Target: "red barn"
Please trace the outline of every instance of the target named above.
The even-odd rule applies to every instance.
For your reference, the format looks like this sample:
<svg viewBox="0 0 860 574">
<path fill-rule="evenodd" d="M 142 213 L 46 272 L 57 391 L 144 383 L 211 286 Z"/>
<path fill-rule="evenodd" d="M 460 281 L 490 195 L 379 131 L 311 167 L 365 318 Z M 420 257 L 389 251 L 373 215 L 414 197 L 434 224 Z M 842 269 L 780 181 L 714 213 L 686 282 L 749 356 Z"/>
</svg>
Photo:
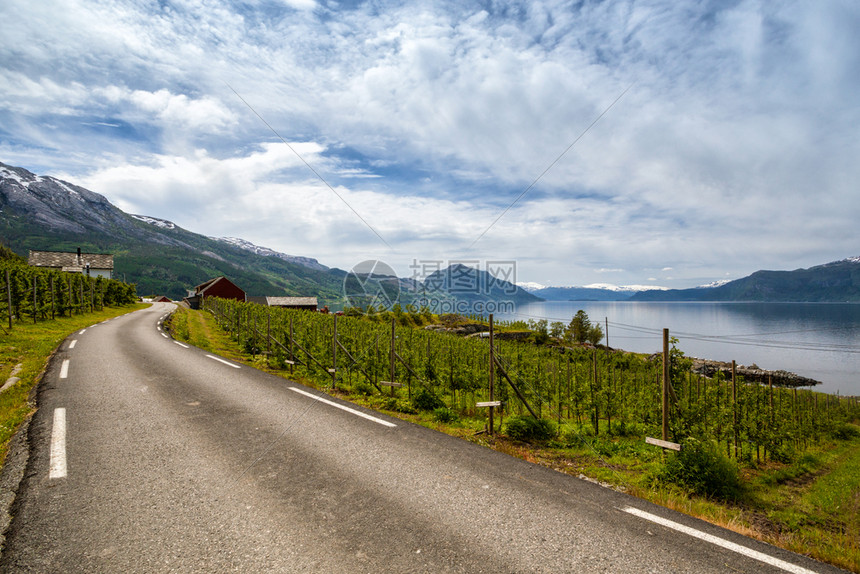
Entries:
<svg viewBox="0 0 860 574">
<path fill-rule="evenodd" d="M 247 299 L 244 291 L 224 276 L 220 276 L 209 280 L 195 287 L 193 294 L 190 293 L 186 300 L 191 308 L 198 309 L 202 301 L 206 297 L 218 297 L 226 299 L 231 299 L 243 302 Z"/>
</svg>

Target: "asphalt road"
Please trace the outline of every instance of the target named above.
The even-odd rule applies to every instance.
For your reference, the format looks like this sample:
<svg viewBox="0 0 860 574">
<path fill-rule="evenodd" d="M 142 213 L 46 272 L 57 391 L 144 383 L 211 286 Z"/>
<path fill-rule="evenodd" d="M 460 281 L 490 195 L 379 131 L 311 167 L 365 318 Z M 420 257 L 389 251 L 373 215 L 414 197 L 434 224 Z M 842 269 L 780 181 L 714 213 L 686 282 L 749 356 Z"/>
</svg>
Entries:
<svg viewBox="0 0 860 574">
<path fill-rule="evenodd" d="M 172 306 L 158 304 L 71 335 L 54 358 L 40 389 L 38 409 L 29 428 L 30 455 L 0 562 L 1 572 L 400 572 L 555 572 L 837 572 L 833 568 L 605 488 L 334 399 L 314 400 L 319 392 L 243 366 L 237 368 L 164 336 L 156 325 Z"/>
</svg>

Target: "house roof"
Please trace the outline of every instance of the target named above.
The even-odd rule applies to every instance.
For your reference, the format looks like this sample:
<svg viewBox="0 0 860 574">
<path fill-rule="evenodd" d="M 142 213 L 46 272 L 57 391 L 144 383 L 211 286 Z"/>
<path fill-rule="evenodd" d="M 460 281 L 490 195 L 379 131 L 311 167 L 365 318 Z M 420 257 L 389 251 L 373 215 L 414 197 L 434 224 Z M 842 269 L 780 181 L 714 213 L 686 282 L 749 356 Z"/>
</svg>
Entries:
<svg viewBox="0 0 860 574">
<path fill-rule="evenodd" d="M 234 283 L 224 276 L 220 276 L 209 280 L 195 287 L 195 293 L 199 295 L 204 295 L 207 290 L 216 284 L 222 281 L 225 281 L 243 293 L 245 292 Z"/>
<path fill-rule="evenodd" d="M 113 254 L 104 254 L 82 253 L 79 259 L 77 252 L 39 251 L 30 250 L 28 257 L 28 265 L 33 266 L 71 269 L 82 270 L 88 263 L 91 269 L 113 269 L 114 265 Z"/>
<path fill-rule="evenodd" d="M 317 297 L 266 297 L 267 303 L 270 306 L 311 306 L 318 307 L 318 301 Z"/>
</svg>

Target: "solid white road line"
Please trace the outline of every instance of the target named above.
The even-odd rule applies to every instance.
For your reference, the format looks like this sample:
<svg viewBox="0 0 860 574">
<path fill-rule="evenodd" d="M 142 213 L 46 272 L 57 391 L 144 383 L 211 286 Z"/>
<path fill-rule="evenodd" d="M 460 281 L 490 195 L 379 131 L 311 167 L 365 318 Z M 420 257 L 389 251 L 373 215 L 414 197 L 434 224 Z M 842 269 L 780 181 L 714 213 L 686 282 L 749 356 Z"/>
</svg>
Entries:
<svg viewBox="0 0 860 574">
<path fill-rule="evenodd" d="M 239 366 L 231 363 L 218 357 L 216 357 L 212 355 L 207 354 L 206 357 L 222 363 L 231 367 L 238 369 L 241 367 Z"/>
<path fill-rule="evenodd" d="M 811 570 L 807 569 L 746 547 L 700 531 L 684 525 L 632 507 L 625 507 L 623 511 L 680 532 L 765 563 L 783 570 L 797 574 L 816 574 Z"/>
<path fill-rule="evenodd" d="M 56 408 L 54 412 L 52 434 L 50 448 L 50 460 L 49 479 L 65 478 L 67 474 L 66 449 L 66 408 Z"/>
<path fill-rule="evenodd" d="M 61 379 L 66 379 L 68 376 L 68 372 L 70 360 L 69 359 L 65 359 L 62 363 L 60 372 L 59 377 Z"/>
<path fill-rule="evenodd" d="M 178 341 L 176 341 L 174 340 L 173 342 L 178 345 L 184 348 L 189 348 L 188 345 L 186 345 Z"/>
<path fill-rule="evenodd" d="M 291 390 L 311 398 L 318 401 L 366 419 L 388 427 L 396 427 L 396 424 L 378 418 L 335 402 L 331 401 L 319 396 L 294 387 L 287 387 Z"/>
<path fill-rule="evenodd" d="M 73 340 L 70 342 L 69 349 L 69 350 L 74 349 L 76 345 L 77 341 L 78 340 Z"/>
</svg>

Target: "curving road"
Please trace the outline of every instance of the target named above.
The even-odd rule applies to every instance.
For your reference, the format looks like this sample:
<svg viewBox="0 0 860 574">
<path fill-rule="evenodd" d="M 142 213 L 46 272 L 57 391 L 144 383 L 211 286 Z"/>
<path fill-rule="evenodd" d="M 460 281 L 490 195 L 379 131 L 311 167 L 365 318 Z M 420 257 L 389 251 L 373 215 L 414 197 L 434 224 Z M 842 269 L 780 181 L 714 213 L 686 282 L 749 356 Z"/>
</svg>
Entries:
<svg viewBox="0 0 860 574">
<path fill-rule="evenodd" d="M 29 429 L 31 453 L 0 563 L 1 572 L 423 572 L 637 572 L 837 572 L 833 568 L 596 485 L 334 399 L 316 400 L 319 392 L 210 355 L 174 341 L 160 331 L 159 322 L 173 306 L 158 304 L 79 332 L 67 339 L 52 361 L 39 393 L 39 408 Z"/>
</svg>

